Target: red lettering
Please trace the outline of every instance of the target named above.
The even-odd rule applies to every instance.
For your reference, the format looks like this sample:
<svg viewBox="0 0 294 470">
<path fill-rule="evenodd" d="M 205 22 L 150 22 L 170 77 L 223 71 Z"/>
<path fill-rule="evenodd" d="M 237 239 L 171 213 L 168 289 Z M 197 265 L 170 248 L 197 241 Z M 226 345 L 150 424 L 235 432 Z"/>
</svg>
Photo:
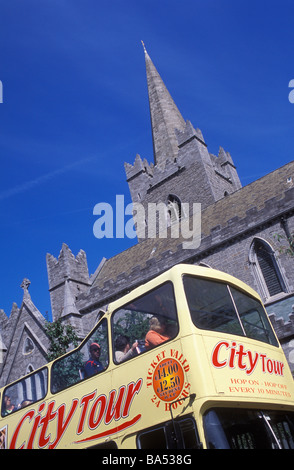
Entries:
<svg viewBox="0 0 294 470">
<path fill-rule="evenodd" d="M 31 410 L 27 412 L 20 421 L 16 428 L 12 437 L 10 445 L 10 449 L 15 449 L 16 447 L 16 441 L 20 431 L 22 425 L 27 418 L 29 419 L 29 423 L 31 421 L 35 414 L 33 410 Z M 25 442 L 23 442 L 19 448 L 24 448 L 25 444 Z"/>
<path fill-rule="evenodd" d="M 218 357 L 221 346 L 225 346 L 227 350 L 229 347 L 229 343 L 225 341 L 220 341 L 215 347 L 212 354 L 212 363 L 215 367 L 219 368 L 224 367 L 227 365 L 227 360 L 225 360 L 222 362 L 220 362 Z"/>
<path fill-rule="evenodd" d="M 232 342 L 232 346 L 231 348 L 229 362 L 229 366 L 230 368 L 234 368 L 234 362 L 235 356 L 236 350 L 235 352 L 236 342 Z"/>
<path fill-rule="evenodd" d="M 177 359 L 178 357 L 178 351 L 177 351 L 173 349 L 171 349 L 170 352 L 172 357 Z"/>
<path fill-rule="evenodd" d="M 268 359 L 267 362 L 267 368 L 269 373 L 272 374 L 273 370 L 273 361 L 270 359 Z"/>
<path fill-rule="evenodd" d="M 241 370 L 245 371 L 248 376 L 254 371 L 260 358 L 262 372 L 278 375 L 283 375 L 284 363 L 268 358 L 266 354 L 262 354 L 254 353 L 249 350 L 245 351 L 243 344 L 239 344 L 237 348 L 237 342 L 232 341 L 231 345 L 226 341 L 220 341 L 214 348 L 212 352 L 212 363 L 214 367 L 219 368 L 227 366 L 233 369 L 236 365 Z M 228 351 L 226 359 L 220 360 L 220 352 L 222 347 L 225 347 Z"/>
<path fill-rule="evenodd" d="M 260 354 L 260 356 L 262 360 L 262 371 L 265 372 L 266 372 L 265 367 L 265 362 L 266 354 Z"/>
<path fill-rule="evenodd" d="M 33 443 L 37 429 L 41 420 L 41 416 L 40 414 L 35 418 L 33 428 L 31 432 L 27 446 L 27 449 L 32 449 L 33 447 Z M 43 410 L 45 406 L 45 402 L 44 402 L 40 404 L 38 411 L 38 413 L 41 413 Z"/>
<path fill-rule="evenodd" d="M 80 413 L 76 433 L 79 434 L 83 433 L 86 421 L 88 415 L 88 426 L 90 430 L 97 428 L 103 420 L 107 426 L 113 419 L 116 421 L 129 415 L 131 404 L 136 394 L 138 394 L 142 386 L 143 381 L 140 377 L 136 382 L 131 382 L 127 386 L 123 385 L 118 390 L 112 390 L 109 394 L 108 400 L 106 395 L 101 395 L 94 400 L 97 391 L 96 390 L 82 397 L 81 401 L 77 398 L 73 399 L 68 413 L 66 413 L 66 406 L 63 402 L 55 411 L 55 399 L 48 403 L 47 411 L 45 408 L 46 404 L 45 401 L 40 404 L 36 415 L 32 409 L 23 415 L 13 433 L 10 445 L 10 448 L 15 449 L 15 447 L 32 449 L 36 445 L 40 448 L 48 447 L 52 449 L 56 448 L 70 424 L 80 402 Z M 28 436 L 28 440 L 23 442 L 19 445 L 17 441 L 20 437 L 22 426 L 27 419 L 33 425 L 23 431 Z M 120 425 L 117 429 L 130 426 L 133 421 L 140 419 L 141 414 L 124 425 Z M 35 441 L 39 429 L 39 435 L 37 445 Z M 50 425 L 53 420 L 56 420 L 56 425 Z M 51 433 L 55 426 L 56 426 L 55 433 Z M 114 427 L 110 433 L 116 432 Z M 93 399 L 92 407 L 89 405 Z M 106 435 L 110 431 L 105 431 Z M 46 413 L 42 416 L 42 412 Z"/>
<path fill-rule="evenodd" d="M 242 344 L 240 344 L 239 349 L 236 353 L 236 354 L 238 357 L 238 367 L 242 370 L 246 369 L 247 368 L 246 366 L 242 361 L 243 357 L 247 355 L 247 352 L 244 352 L 244 348 Z"/>
<path fill-rule="evenodd" d="M 125 399 L 125 404 L 123 409 L 122 416 L 124 418 L 128 416 L 129 414 L 130 407 L 136 393 L 137 394 L 138 394 L 141 388 L 143 381 L 140 377 L 136 383 L 135 385 L 134 382 L 133 382 L 128 385 L 127 394 L 126 401 Z"/>
<path fill-rule="evenodd" d="M 113 405 L 114 399 L 116 392 L 116 390 L 112 390 L 110 393 L 108 404 L 105 417 L 105 423 L 106 425 L 110 423 L 114 416 L 116 421 L 120 418 L 122 401 L 125 393 L 126 388 L 127 387 L 123 386 L 119 388 L 118 397 L 114 406 Z"/>
<path fill-rule="evenodd" d="M 77 430 L 77 434 L 79 434 L 83 432 L 84 427 L 84 423 L 86 415 L 88 408 L 89 402 L 95 397 L 96 393 L 96 391 L 93 392 L 83 397 L 81 401 L 81 405 L 83 408 L 79 422 Z"/>
<path fill-rule="evenodd" d="M 97 428 L 100 423 L 102 419 L 105 412 L 106 407 L 107 399 L 105 395 L 100 395 L 95 401 L 91 409 L 89 417 L 89 427 L 91 430 Z M 100 404 L 100 408 L 98 416 L 95 420 L 95 416 L 96 412 L 98 404 Z"/>
<path fill-rule="evenodd" d="M 55 417 L 57 413 L 57 411 L 52 412 L 55 404 L 55 401 L 53 401 L 48 404 L 48 407 L 46 415 L 42 418 L 40 422 L 40 426 L 42 426 L 42 428 L 39 439 L 39 447 L 44 447 L 48 444 L 51 435 L 47 436 L 46 435 L 47 430 L 49 422 L 53 420 Z"/>
<path fill-rule="evenodd" d="M 66 408 L 64 404 L 61 405 L 58 409 L 58 417 L 57 432 L 57 436 L 55 440 L 52 444 L 49 445 L 49 449 L 54 449 L 60 440 L 63 435 L 73 416 L 77 407 L 79 401 L 78 399 L 74 399 L 67 417 L 64 422 L 65 407 Z"/>
<path fill-rule="evenodd" d="M 255 353 L 255 357 L 253 360 L 253 355 L 251 351 L 249 349 L 248 352 L 247 352 L 250 364 L 250 367 L 247 371 L 246 369 L 246 374 L 248 375 L 252 373 L 256 366 L 258 359 L 259 356 L 258 353 Z"/>
</svg>

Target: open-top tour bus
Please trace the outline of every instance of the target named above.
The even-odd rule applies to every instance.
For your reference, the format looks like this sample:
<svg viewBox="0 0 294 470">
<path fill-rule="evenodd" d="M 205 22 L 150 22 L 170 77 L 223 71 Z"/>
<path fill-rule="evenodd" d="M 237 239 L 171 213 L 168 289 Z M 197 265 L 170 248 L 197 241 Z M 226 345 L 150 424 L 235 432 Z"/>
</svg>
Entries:
<svg viewBox="0 0 294 470">
<path fill-rule="evenodd" d="M 258 448 L 294 448 L 294 396 L 293 379 L 284 354 L 257 293 L 242 282 L 224 273 L 207 268 L 188 265 L 178 265 L 110 304 L 93 330 L 76 349 L 0 390 L 1 407 L 0 430 L 0 448 L 101 448 L 137 449 Z"/>
</svg>

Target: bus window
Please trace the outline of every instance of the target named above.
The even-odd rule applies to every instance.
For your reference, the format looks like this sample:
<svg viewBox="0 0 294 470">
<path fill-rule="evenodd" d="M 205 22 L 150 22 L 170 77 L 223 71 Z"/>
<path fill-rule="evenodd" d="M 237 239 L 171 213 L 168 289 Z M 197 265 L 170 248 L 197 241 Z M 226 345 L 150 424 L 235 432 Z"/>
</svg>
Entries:
<svg viewBox="0 0 294 470">
<path fill-rule="evenodd" d="M 175 300 L 172 283 L 168 282 L 140 297 L 116 311 L 112 317 L 112 334 L 114 342 L 114 362 L 117 363 L 125 361 L 143 352 L 159 345 L 166 341 L 175 337 L 178 332 L 178 324 Z"/>
<path fill-rule="evenodd" d="M 245 335 L 236 313 L 227 285 L 217 282 L 184 275 L 184 285 L 187 299 L 192 319 L 195 326 L 201 329 L 217 331 L 240 335 Z"/>
<path fill-rule="evenodd" d="M 5 389 L 2 399 L 1 412 L 2 417 L 6 416 L 16 411 L 32 404 L 44 398 L 47 393 L 48 373 L 47 368 L 44 368 L 23 378 Z"/>
<path fill-rule="evenodd" d="M 293 413 L 286 413 L 278 411 L 271 411 L 264 412 L 264 417 L 267 421 L 268 426 L 271 428 L 279 444 L 280 448 L 287 449 L 294 449 L 294 417 Z"/>
<path fill-rule="evenodd" d="M 191 276 L 184 276 L 184 286 L 192 320 L 195 326 L 201 329 L 216 331 L 243 336 L 245 336 L 277 346 L 278 344 L 271 327 L 270 323 L 262 306 L 257 300 L 223 283 L 198 278 Z"/>
<path fill-rule="evenodd" d="M 230 287 L 237 310 L 239 315 L 246 334 L 250 338 L 265 342 L 278 347 L 278 344 L 271 327 L 268 319 L 261 304 L 253 298 L 239 291 L 234 288 Z"/>
<path fill-rule="evenodd" d="M 107 331 L 107 320 L 103 319 L 98 326 L 87 340 L 81 347 L 54 362 L 51 369 L 51 389 L 52 393 L 56 393 L 77 383 L 84 379 L 85 379 L 102 372 L 108 367 L 109 359 L 108 334 Z"/>
<path fill-rule="evenodd" d="M 294 449 L 293 430 L 294 416 L 292 412 L 272 411 L 268 411 L 233 409 L 228 408 L 220 409 L 215 408 L 208 411 L 204 416 L 204 427 L 208 449 Z"/>
<path fill-rule="evenodd" d="M 199 448 L 199 440 L 195 420 L 191 417 L 187 417 L 179 420 L 171 421 L 161 424 L 161 425 L 146 429 L 139 433 L 137 437 L 137 447 L 140 449 L 173 449 L 177 448 L 186 449 L 195 449 Z"/>
</svg>

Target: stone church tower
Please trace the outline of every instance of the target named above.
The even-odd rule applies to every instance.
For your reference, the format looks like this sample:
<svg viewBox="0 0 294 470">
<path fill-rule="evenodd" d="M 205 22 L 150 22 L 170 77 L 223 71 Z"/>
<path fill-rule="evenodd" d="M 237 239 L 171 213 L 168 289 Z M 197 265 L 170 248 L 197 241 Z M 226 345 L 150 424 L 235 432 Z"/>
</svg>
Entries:
<svg viewBox="0 0 294 470">
<path fill-rule="evenodd" d="M 170 207 L 172 220 L 181 215 L 190 216 L 191 214 L 180 214 L 181 203 L 189 203 L 190 210 L 193 203 L 200 203 L 203 209 L 241 188 L 239 177 L 230 154 L 220 147 L 218 156 L 210 154 L 201 131 L 194 128 L 190 121 L 184 120 L 153 63 L 144 46 L 152 132 L 154 155 L 154 163 L 149 163 L 137 155 L 133 165 L 126 163 L 125 170 L 133 203 L 143 203 L 146 213 L 148 204 L 161 202 Z"/>
<path fill-rule="evenodd" d="M 76 306 L 76 300 L 78 296 L 89 288 L 90 284 L 87 261 L 85 252 L 81 249 L 76 258 L 68 247 L 64 242 L 60 253 L 58 259 L 47 253 L 47 266 L 53 321 L 60 318 L 64 321 L 71 324 L 77 331 L 81 340 L 84 336 L 83 325 L 80 313 Z"/>
</svg>

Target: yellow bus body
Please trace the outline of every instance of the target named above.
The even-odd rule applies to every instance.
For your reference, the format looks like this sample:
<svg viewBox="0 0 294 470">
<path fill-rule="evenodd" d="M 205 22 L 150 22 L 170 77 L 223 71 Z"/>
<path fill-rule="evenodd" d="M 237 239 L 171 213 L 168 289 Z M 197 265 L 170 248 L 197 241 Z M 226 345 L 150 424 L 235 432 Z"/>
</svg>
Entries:
<svg viewBox="0 0 294 470">
<path fill-rule="evenodd" d="M 2 436 L 2 448 L 61 448 L 116 447 L 120 449 L 138 449 L 138 435 L 145 430 L 155 428 L 162 423 L 175 423 L 186 416 L 195 418 L 198 445 L 205 448 L 207 444 L 203 426 L 203 416 L 210 408 L 258 409 L 294 411 L 294 396 L 293 379 L 281 346 L 268 344 L 248 337 L 198 328 L 192 322 L 188 304 L 183 285 L 184 275 L 228 284 L 260 302 L 258 294 L 242 282 L 224 273 L 207 268 L 184 265 L 178 265 L 110 304 L 102 320 L 108 320 L 109 363 L 105 371 L 77 383 L 56 393 L 52 393 L 51 374 L 54 361 L 45 365 L 47 382 L 45 396 L 24 408 L 18 409 L 0 419 L 0 432 Z M 113 344 L 111 318 L 122 307 L 167 282 L 173 283 L 178 321 L 178 331 L 175 337 L 125 362 L 115 363 L 112 352 Z M 2 403 L 5 395 L 14 388 L 12 383 L 0 391 Z M 14 387 L 20 388 L 21 381 L 16 381 Z"/>
</svg>

